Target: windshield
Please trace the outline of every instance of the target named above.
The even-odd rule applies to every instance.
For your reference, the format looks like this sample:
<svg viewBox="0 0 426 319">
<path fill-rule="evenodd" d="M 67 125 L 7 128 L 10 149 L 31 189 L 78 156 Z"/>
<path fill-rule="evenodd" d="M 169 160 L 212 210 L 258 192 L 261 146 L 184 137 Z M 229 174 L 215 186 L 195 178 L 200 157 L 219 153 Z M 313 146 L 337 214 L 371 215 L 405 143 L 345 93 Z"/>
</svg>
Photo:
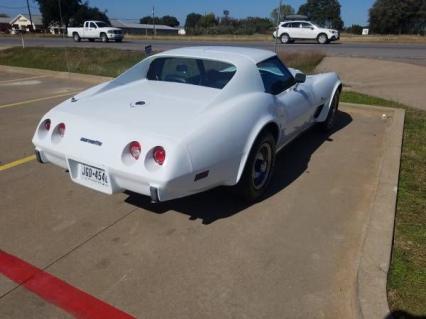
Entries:
<svg viewBox="0 0 426 319">
<path fill-rule="evenodd" d="M 96 23 L 99 28 L 108 27 L 109 27 L 109 24 L 108 24 L 104 22 L 96 22 Z"/>
<path fill-rule="evenodd" d="M 160 57 L 151 62 L 147 75 L 147 80 L 157 81 L 172 82 L 202 86 L 219 89 L 222 89 L 232 78 L 236 72 L 236 67 L 231 64 L 219 61 L 181 57 Z"/>
</svg>

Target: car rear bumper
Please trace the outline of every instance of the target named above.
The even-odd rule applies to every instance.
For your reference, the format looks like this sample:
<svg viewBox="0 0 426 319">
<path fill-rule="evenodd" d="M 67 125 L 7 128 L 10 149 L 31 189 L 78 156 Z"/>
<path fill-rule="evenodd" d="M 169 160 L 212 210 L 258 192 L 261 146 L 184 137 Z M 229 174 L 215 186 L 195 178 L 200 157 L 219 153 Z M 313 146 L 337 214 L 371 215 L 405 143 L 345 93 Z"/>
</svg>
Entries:
<svg viewBox="0 0 426 319">
<path fill-rule="evenodd" d="M 166 180 L 153 180 L 146 177 L 139 173 L 130 174 L 126 171 L 97 164 L 98 163 L 91 163 L 85 160 L 69 158 L 63 155 L 50 150 L 42 150 L 36 147 L 35 152 L 37 160 L 41 163 L 51 163 L 67 170 L 72 181 L 83 186 L 108 194 L 118 193 L 127 190 L 150 197 L 153 202 L 160 202 L 182 197 L 197 193 L 215 186 L 197 183 L 197 176 L 200 174 L 194 174 L 191 172 Z M 101 169 L 106 173 L 109 182 L 107 186 L 94 183 L 82 178 L 79 170 L 81 164 Z"/>
</svg>

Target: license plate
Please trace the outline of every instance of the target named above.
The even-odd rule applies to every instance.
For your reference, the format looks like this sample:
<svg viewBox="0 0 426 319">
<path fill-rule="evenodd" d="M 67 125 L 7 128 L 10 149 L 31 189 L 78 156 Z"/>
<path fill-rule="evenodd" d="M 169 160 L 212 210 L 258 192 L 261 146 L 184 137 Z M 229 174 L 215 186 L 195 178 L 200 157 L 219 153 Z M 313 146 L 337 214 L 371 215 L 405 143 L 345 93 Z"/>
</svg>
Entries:
<svg viewBox="0 0 426 319">
<path fill-rule="evenodd" d="M 102 169 L 84 164 L 80 163 L 79 167 L 80 177 L 81 179 L 89 181 L 103 186 L 107 186 L 109 185 L 109 181 L 107 173 Z"/>
</svg>

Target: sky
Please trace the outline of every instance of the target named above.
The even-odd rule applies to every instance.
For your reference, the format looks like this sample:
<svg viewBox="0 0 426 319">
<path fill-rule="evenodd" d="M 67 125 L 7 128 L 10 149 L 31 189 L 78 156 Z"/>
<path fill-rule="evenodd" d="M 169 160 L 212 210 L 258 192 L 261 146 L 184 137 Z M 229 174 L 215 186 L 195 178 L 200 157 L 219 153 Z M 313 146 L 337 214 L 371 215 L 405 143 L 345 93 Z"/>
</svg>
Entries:
<svg viewBox="0 0 426 319">
<path fill-rule="evenodd" d="M 204 13 L 212 12 L 219 16 L 223 16 L 223 10 L 229 10 L 232 17 L 239 18 L 250 16 L 270 17 L 270 13 L 272 9 L 278 6 L 278 0 L 188 0 L 98 0 L 89 0 L 89 5 L 97 7 L 102 10 L 108 10 L 108 15 L 110 18 L 129 19 L 137 19 L 143 16 L 152 15 L 152 7 L 155 6 L 155 16 L 171 15 L 176 16 L 182 25 L 185 23 L 186 15 L 191 12 Z M 374 0 L 340 0 L 341 7 L 341 15 L 346 27 L 355 24 L 365 25 L 368 24 L 368 11 L 374 2 Z M 27 13 L 26 0 L 0 0 L 0 12 L 6 13 L 11 16 L 21 13 Z M 292 6 L 297 11 L 300 5 L 306 2 L 306 0 L 291 0 L 282 2 Z M 29 0 L 32 9 L 37 15 L 37 3 L 33 0 Z"/>
</svg>

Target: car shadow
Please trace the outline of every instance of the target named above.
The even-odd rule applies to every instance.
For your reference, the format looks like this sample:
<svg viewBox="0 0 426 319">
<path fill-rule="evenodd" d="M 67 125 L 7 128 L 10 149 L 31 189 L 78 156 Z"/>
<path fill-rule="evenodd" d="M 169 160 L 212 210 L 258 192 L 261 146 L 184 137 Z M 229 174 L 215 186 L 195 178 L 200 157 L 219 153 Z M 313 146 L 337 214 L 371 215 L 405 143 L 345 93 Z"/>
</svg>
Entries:
<svg viewBox="0 0 426 319">
<path fill-rule="evenodd" d="M 187 197 L 170 201 L 157 203 L 152 203 L 149 197 L 128 191 L 125 192 L 128 196 L 125 201 L 132 205 L 154 213 L 161 214 L 171 211 L 175 211 L 189 216 L 189 220 L 194 220 L 201 219 L 203 224 L 209 224 L 215 221 L 232 216 L 242 211 L 250 206 L 250 205 L 243 201 L 233 192 L 231 187 L 219 187 L 214 189 Z M 306 171 L 312 155 L 323 143 L 333 141 L 332 136 L 335 132 L 340 130 L 349 125 L 352 121 L 352 117 L 346 112 L 338 111 L 334 130 L 329 133 L 323 133 L 315 127 L 308 130 L 288 145 L 277 155 L 275 169 L 271 182 L 263 200 L 264 200 L 278 193 L 294 181 Z"/>
</svg>

